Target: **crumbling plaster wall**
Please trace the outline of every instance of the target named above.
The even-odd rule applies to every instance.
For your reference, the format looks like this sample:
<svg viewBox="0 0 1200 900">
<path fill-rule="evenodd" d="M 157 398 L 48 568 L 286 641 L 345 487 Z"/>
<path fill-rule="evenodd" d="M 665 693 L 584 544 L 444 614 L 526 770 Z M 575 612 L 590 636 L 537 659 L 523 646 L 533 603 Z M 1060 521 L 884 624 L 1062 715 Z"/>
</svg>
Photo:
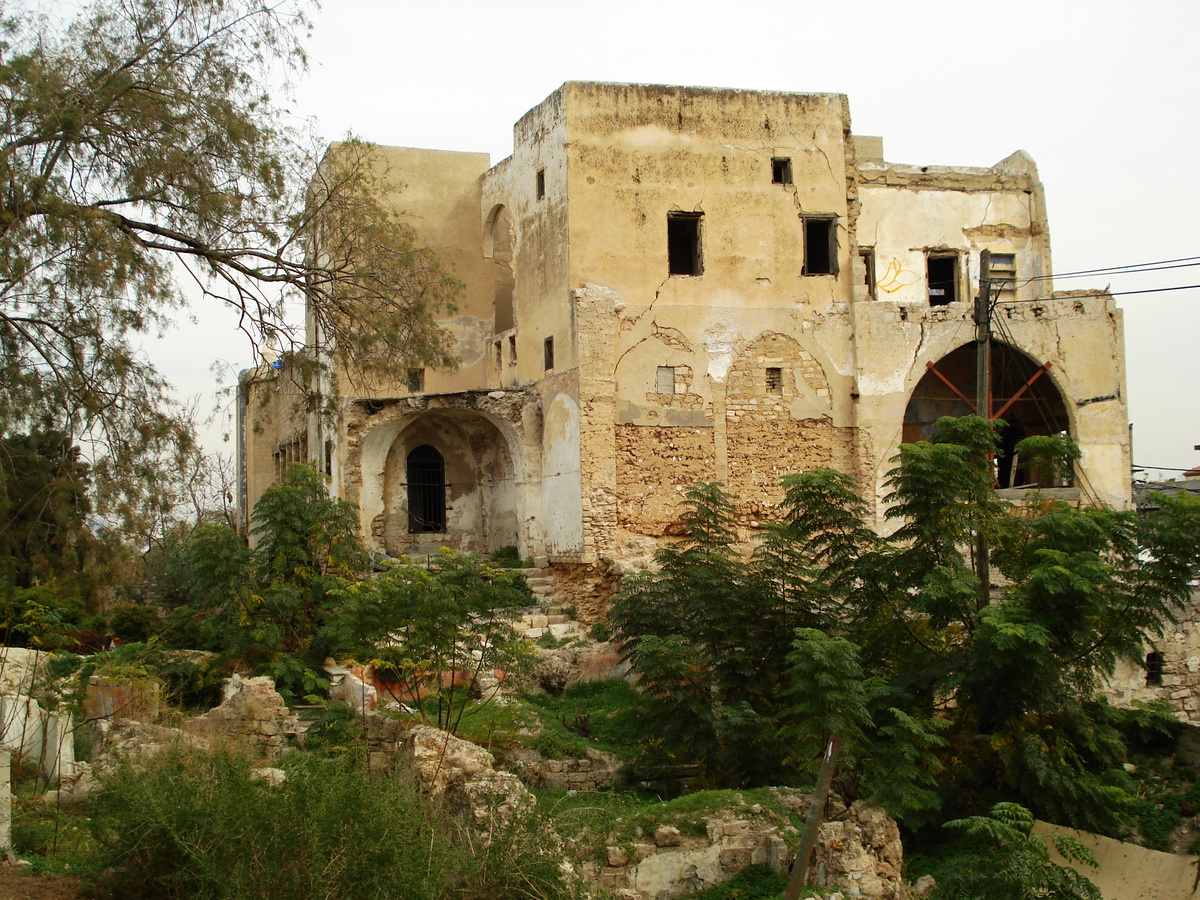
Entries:
<svg viewBox="0 0 1200 900">
<path fill-rule="evenodd" d="M 658 538 L 673 532 L 683 491 L 697 480 L 721 480 L 730 487 L 743 514 L 759 517 L 778 499 L 780 474 L 833 463 L 852 469 L 849 306 L 857 187 L 845 97 L 832 94 L 801 95 L 652 86 L 565 84 L 569 135 L 571 281 L 579 340 L 582 477 L 587 558 L 645 559 Z M 701 274 L 669 275 L 667 217 L 674 212 L 701 213 Z M 808 214 L 836 217 L 836 274 L 805 275 L 803 217 Z M 767 367 L 783 370 L 781 394 L 766 390 Z M 773 181 L 774 159 L 790 160 L 790 182 Z M 659 367 L 672 369 L 673 391 L 660 390 Z"/>
<path fill-rule="evenodd" d="M 515 279 L 514 310 L 515 363 L 505 335 L 497 368 L 494 343 L 491 351 L 494 384 L 509 386 L 530 384 L 545 377 L 544 352 L 546 338 L 554 339 L 554 364 L 551 373 L 566 372 L 576 366 L 569 299 L 568 262 L 571 249 L 568 242 L 567 138 L 564 95 L 560 89 L 531 110 L 514 125 L 514 153 L 487 172 L 482 179 L 479 217 L 485 228 L 483 253 L 491 258 L 493 242 L 486 230 L 502 206 L 512 218 L 514 237 L 512 268 Z M 539 172 L 544 193 L 538 197 Z"/>
</svg>

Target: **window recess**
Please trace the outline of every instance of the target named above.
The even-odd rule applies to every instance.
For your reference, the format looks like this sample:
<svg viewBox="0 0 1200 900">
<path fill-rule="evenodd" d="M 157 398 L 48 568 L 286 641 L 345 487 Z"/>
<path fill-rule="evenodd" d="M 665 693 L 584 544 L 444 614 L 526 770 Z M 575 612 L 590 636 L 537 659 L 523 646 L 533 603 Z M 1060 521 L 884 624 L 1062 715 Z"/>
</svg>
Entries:
<svg viewBox="0 0 1200 900">
<path fill-rule="evenodd" d="M 804 240 L 804 256 L 803 275 L 837 275 L 837 218 L 829 216 L 803 216 Z"/>
<path fill-rule="evenodd" d="M 959 278 L 958 255 L 954 253 L 930 253 L 927 257 L 927 283 L 929 306 L 950 305 L 958 300 L 958 284 Z"/>
<path fill-rule="evenodd" d="M 667 223 L 669 275 L 698 276 L 703 273 L 702 246 L 702 232 L 701 225 L 704 213 L 674 212 L 668 214 Z"/>
</svg>

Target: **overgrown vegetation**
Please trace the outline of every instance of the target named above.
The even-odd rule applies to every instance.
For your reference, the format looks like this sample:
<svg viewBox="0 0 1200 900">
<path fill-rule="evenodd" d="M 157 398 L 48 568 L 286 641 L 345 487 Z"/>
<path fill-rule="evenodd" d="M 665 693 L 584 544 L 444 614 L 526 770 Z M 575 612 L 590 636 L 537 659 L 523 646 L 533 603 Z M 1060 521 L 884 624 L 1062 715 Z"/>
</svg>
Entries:
<svg viewBox="0 0 1200 900">
<path fill-rule="evenodd" d="M 107 781 L 94 803 L 92 826 L 99 845 L 106 886 L 116 898 L 176 898 L 220 900 L 266 897 L 294 900 L 331 897 L 410 900 L 459 898 L 463 900 L 524 900 L 532 896 L 553 900 L 577 897 L 577 886 L 560 869 L 545 823 L 532 811 L 494 818 L 485 838 L 421 795 L 413 782 L 402 774 L 371 779 L 355 758 L 293 753 L 282 761 L 287 779 L 279 786 L 253 776 L 254 760 L 227 747 L 205 752 L 176 746 L 135 767 L 126 764 Z"/>
<path fill-rule="evenodd" d="M 884 538 L 867 527 L 865 507 L 848 476 L 825 469 L 788 477 L 780 524 L 769 526 L 751 558 L 739 553 L 733 510 L 719 485 L 698 484 L 686 496 L 685 538 L 657 553 L 658 570 L 629 578 L 609 617 L 624 653 L 638 671 L 657 733 L 645 750 L 669 761 L 695 763 L 709 784 L 732 786 L 805 781 L 830 734 L 844 737 L 837 787 L 846 797 L 874 797 L 911 829 L 925 829 L 949 817 L 981 815 L 1001 800 L 1019 801 L 1044 819 L 1117 834 L 1133 808 L 1115 716 L 1098 692 L 1100 680 L 1121 657 L 1140 661 L 1144 636 L 1158 634 L 1187 597 L 1200 560 L 1200 502 L 1164 499 L 1159 514 L 1143 521 L 1127 513 L 1034 500 L 1017 510 L 993 494 L 990 458 L 996 435 L 986 420 L 942 419 L 935 441 L 903 445 L 890 476 L 889 515 L 900 527 Z M 1006 586 L 984 590 L 977 565 L 981 546 Z"/>
</svg>

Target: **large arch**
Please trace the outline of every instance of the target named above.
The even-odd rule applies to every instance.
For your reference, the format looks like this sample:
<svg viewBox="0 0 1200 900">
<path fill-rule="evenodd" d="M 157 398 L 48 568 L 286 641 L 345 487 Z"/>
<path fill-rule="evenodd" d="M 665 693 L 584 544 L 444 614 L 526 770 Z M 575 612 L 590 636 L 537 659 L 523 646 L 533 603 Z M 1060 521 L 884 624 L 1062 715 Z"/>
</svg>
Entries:
<svg viewBox="0 0 1200 900">
<path fill-rule="evenodd" d="M 520 531 L 524 478 L 520 442 L 510 425 L 475 409 L 437 408 L 412 412 L 382 421 L 364 435 L 361 443 L 362 481 L 360 505 L 364 532 L 377 548 L 393 554 L 430 553 L 442 545 L 465 550 L 488 552 L 510 544 L 526 547 Z M 415 452 L 429 464 L 436 453 L 440 460 L 444 516 L 439 528 L 412 525 L 414 511 L 422 521 L 431 517 L 413 509 L 411 463 Z"/>
<path fill-rule="evenodd" d="M 1027 436 L 1072 433 L 1070 410 L 1048 364 L 1042 364 L 1011 345 L 992 340 L 990 365 L 992 389 L 989 415 L 1007 423 L 1001 434 L 997 459 L 997 479 L 1000 488 L 1017 487 L 1033 484 L 1034 474 L 1021 466 L 1013 451 L 1017 443 Z M 941 358 L 925 372 L 910 395 L 904 418 L 902 440 L 910 442 L 930 439 L 936 421 L 944 416 L 976 415 L 976 345 L 968 342 Z"/>
</svg>

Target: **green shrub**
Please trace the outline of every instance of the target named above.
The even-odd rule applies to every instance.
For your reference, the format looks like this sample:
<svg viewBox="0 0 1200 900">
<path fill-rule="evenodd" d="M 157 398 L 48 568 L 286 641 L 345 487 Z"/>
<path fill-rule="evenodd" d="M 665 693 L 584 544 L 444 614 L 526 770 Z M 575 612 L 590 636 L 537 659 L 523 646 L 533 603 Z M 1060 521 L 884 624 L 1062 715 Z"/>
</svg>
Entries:
<svg viewBox="0 0 1200 900">
<path fill-rule="evenodd" d="M 492 820 L 486 839 L 425 800 L 406 774 L 371 779 L 358 756 L 326 756 L 297 752 L 285 758 L 286 781 L 278 787 L 251 777 L 252 759 L 230 747 L 207 751 L 173 747 L 136 769 L 128 764 L 106 779 L 94 802 L 92 823 L 108 888 L 118 900 L 149 898 L 172 900 L 243 900 L 250 897 L 296 900 L 337 897 L 341 900 L 483 900 L 515 900 L 532 896 L 560 900 L 574 896 L 574 889 L 560 869 L 543 821 L 533 812 Z"/>
<path fill-rule="evenodd" d="M 701 891 L 693 895 L 693 900 L 769 900 L 782 894 L 787 885 L 787 875 L 775 872 L 765 865 L 753 865 L 744 869 L 728 881 Z"/>
</svg>

